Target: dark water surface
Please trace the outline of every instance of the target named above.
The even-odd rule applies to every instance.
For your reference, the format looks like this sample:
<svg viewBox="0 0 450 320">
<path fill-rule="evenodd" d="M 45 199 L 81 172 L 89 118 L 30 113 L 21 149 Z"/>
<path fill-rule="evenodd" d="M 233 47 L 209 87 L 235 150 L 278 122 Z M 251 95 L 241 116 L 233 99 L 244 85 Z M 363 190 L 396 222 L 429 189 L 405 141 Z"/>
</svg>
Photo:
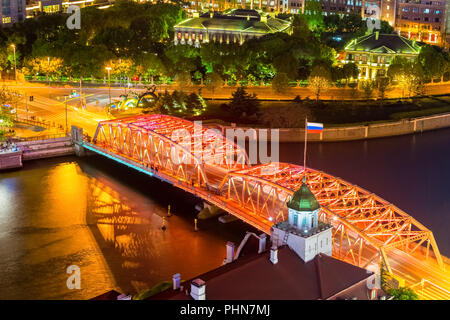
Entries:
<svg viewBox="0 0 450 320">
<path fill-rule="evenodd" d="M 26 162 L 24 169 L 0 173 L 0 299 L 87 299 L 112 288 L 132 293 L 152 286 L 162 280 L 170 280 L 173 274 L 179 272 L 186 279 L 220 266 L 226 253 L 225 244 L 229 240 L 238 243 L 250 227 L 239 221 L 223 225 L 215 219 L 199 222 L 200 231 L 194 232 L 193 221 L 196 215 L 194 207 L 200 201 L 169 185 L 97 156 L 85 158 L 68 157 Z M 415 135 L 365 141 L 308 144 L 308 166 L 330 173 L 373 192 L 398 206 L 432 230 L 443 254 L 450 256 L 450 199 L 450 148 L 450 129 Z M 280 161 L 303 164 L 303 144 L 283 144 L 280 148 Z M 78 265 L 81 271 L 81 290 L 69 290 L 66 285 L 67 276 L 66 268 L 70 265 Z M 173 216 L 166 219 L 167 230 L 163 232 L 160 226 L 170 203 Z"/>
<path fill-rule="evenodd" d="M 413 217 L 425 226 L 432 230 L 442 254 L 450 257 L 450 129 L 445 129 L 420 134 L 362 141 L 331 143 L 308 143 L 307 166 L 320 170 L 341 178 L 374 193 L 395 205 Z M 280 146 L 281 161 L 303 164 L 303 143 L 298 144 L 285 144 Z"/>
</svg>

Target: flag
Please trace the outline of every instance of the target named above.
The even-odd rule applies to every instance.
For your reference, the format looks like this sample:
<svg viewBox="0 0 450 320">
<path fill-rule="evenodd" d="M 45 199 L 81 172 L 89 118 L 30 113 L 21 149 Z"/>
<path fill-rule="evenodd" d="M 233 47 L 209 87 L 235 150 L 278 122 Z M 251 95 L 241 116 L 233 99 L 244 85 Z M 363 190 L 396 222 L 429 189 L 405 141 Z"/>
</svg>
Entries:
<svg viewBox="0 0 450 320">
<path fill-rule="evenodd" d="M 310 133 L 319 133 L 323 131 L 323 124 L 321 123 L 317 123 L 307 122 L 307 132 Z"/>
</svg>

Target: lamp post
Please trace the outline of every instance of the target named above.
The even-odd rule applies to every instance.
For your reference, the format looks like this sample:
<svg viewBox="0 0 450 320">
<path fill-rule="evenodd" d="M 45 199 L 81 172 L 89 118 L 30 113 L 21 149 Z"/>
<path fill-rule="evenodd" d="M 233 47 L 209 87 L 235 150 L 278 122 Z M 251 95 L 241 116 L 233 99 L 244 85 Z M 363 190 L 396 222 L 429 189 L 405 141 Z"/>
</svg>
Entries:
<svg viewBox="0 0 450 320">
<path fill-rule="evenodd" d="M 80 76 L 80 109 L 83 109 L 83 100 L 82 85 L 82 76 Z"/>
<path fill-rule="evenodd" d="M 13 49 L 14 63 L 15 77 L 15 81 L 17 84 L 17 75 L 16 60 L 16 48 L 15 44 L 11 44 L 11 46 Z"/>
<path fill-rule="evenodd" d="M 50 80 L 50 74 L 49 76 L 50 70 L 50 57 L 47 57 L 48 63 L 47 76 L 48 80 L 49 92 L 49 99 L 51 95 Z"/>
<path fill-rule="evenodd" d="M 109 100 L 109 104 L 111 104 L 111 92 L 110 88 L 111 90 L 110 81 L 110 75 L 111 67 L 106 67 L 106 69 L 108 73 L 108 88 Z"/>
<path fill-rule="evenodd" d="M 67 96 L 64 96 L 65 102 L 65 132 L 67 136 L 68 130 L 68 121 L 67 106 Z"/>
</svg>

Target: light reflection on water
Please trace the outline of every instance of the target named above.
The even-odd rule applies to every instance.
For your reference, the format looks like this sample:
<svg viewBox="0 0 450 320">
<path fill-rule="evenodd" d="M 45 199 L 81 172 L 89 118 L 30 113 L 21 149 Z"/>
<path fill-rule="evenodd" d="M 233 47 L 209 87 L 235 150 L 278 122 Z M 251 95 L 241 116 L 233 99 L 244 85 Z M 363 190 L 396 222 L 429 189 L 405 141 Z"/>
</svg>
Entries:
<svg viewBox="0 0 450 320">
<path fill-rule="evenodd" d="M 105 160 L 93 157 L 88 161 L 71 158 L 64 158 L 26 163 L 25 169 L 0 175 L 0 243 L 0 299 L 87 299 L 111 289 L 133 293 L 152 286 L 162 280 L 170 280 L 173 274 L 179 272 L 186 279 L 220 266 L 225 256 L 225 243 L 229 240 L 238 242 L 250 227 L 238 221 L 224 226 L 215 219 L 199 222 L 200 232 L 193 231 L 194 206 L 198 201 L 171 187 Z M 66 286 L 66 268 L 73 263 L 81 268 L 81 290 L 69 290 Z M 166 219 L 167 231 L 161 231 L 162 217 L 166 215 L 168 203 L 172 205 L 172 217 Z"/>
</svg>

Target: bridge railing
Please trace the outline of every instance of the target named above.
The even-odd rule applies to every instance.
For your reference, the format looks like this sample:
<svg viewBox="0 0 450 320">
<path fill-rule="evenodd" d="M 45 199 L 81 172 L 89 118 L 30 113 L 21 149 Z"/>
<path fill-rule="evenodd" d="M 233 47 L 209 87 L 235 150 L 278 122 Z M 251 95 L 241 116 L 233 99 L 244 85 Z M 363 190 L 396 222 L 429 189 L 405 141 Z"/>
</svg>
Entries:
<svg viewBox="0 0 450 320">
<path fill-rule="evenodd" d="M 42 140 L 53 139 L 60 138 L 69 137 L 69 135 L 65 133 L 55 133 L 57 134 L 41 135 L 37 136 L 25 137 L 14 138 L 13 140 L 17 142 L 35 141 Z"/>
</svg>

